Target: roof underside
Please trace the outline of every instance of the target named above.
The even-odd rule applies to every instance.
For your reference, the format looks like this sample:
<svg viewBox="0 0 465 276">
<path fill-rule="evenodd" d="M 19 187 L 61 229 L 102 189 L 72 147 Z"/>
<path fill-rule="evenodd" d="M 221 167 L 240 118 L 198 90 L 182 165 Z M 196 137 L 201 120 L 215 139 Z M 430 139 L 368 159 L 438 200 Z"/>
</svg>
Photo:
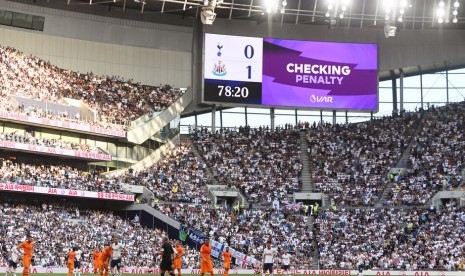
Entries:
<svg viewBox="0 0 465 276">
<path fill-rule="evenodd" d="M 97 10 L 106 12 L 107 16 L 126 18 L 126 14 L 143 13 L 139 20 L 151 22 L 149 14 L 171 14 L 177 15 L 184 19 L 195 19 L 199 17 L 200 9 L 205 2 L 201 0 L 13 0 L 13 1 L 55 8 L 59 8 L 74 11 L 93 13 Z M 331 20 L 325 15 L 328 9 L 328 0 L 287 0 L 287 5 L 283 14 L 279 10 L 272 14 L 267 14 L 265 10 L 265 0 L 225 0 L 222 4 L 216 7 L 217 17 L 238 20 L 250 20 L 260 22 L 270 20 L 277 23 L 330 25 Z M 392 24 L 396 24 L 399 29 L 423 29 L 438 28 L 441 24 L 443 28 L 465 28 L 465 20 L 462 16 L 461 7 L 458 8 L 458 24 L 451 23 L 437 24 L 436 9 L 440 0 L 408 0 L 402 22 L 397 22 L 400 7 L 391 9 L 398 14 L 391 14 Z M 385 8 L 385 2 L 397 3 L 401 1 L 391 0 L 350 0 L 342 20 L 336 15 L 332 21 L 333 27 L 346 28 L 371 28 L 384 26 L 386 13 Z M 445 13 L 450 15 L 449 19 L 452 21 L 452 15 L 454 0 L 445 0 Z M 276 0 L 281 6 L 282 0 Z M 447 16 L 443 19 L 447 20 Z"/>
</svg>

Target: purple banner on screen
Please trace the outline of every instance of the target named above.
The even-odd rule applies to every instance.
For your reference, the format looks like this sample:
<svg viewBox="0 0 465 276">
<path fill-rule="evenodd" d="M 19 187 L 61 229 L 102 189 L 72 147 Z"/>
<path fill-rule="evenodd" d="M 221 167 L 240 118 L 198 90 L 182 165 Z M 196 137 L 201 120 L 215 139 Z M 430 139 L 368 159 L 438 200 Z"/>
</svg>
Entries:
<svg viewBox="0 0 465 276">
<path fill-rule="evenodd" d="M 329 109 L 357 110 L 378 111 L 377 81 L 377 46 L 373 44 L 339 43 L 270 39 L 264 39 L 263 59 L 262 104 L 266 105 L 316 108 Z"/>
</svg>

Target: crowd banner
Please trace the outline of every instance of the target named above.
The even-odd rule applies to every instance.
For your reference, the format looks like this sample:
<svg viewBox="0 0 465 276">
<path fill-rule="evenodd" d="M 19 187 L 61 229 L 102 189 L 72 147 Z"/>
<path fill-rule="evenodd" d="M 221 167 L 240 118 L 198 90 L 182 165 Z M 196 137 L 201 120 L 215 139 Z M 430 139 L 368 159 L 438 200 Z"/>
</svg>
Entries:
<svg viewBox="0 0 465 276">
<path fill-rule="evenodd" d="M 111 155 L 82 151 L 67 149 L 49 147 L 38 145 L 26 144 L 9 141 L 0 141 L 0 148 L 14 149 L 16 150 L 32 152 L 41 153 L 48 155 L 67 156 L 75 158 L 96 160 L 101 161 L 111 161 Z"/>
<path fill-rule="evenodd" d="M 370 270 L 363 273 L 364 276 L 441 276 L 463 276 L 465 273 L 462 271 L 386 271 L 375 271 Z M 291 275 L 357 275 L 359 271 L 353 270 L 317 270 L 299 269 L 299 270 L 290 270 Z M 123 267 L 121 271 L 124 274 L 152 274 L 160 275 L 160 271 L 159 268 L 138 267 Z M 63 267 L 58 268 L 42 267 L 32 267 L 30 271 L 33 274 L 41 274 L 45 273 L 50 274 L 66 274 L 68 270 Z M 239 269 L 231 269 L 228 274 L 235 275 L 253 275 L 257 273 L 253 270 Z M 195 275 L 200 274 L 200 269 L 182 269 L 181 273 L 184 275 Z M 93 273 L 93 268 L 81 268 L 81 273 L 85 274 L 89 274 Z M 221 269 L 214 269 L 214 275 L 223 275 L 223 270 Z M 274 274 L 280 275 L 285 273 L 279 269 L 274 271 Z M 0 269 L 0 273 L 5 273 L 6 268 L 4 264 Z M 20 273 L 23 269 L 22 267 L 18 267 L 16 271 Z"/>
<path fill-rule="evenodd" d="M 194 242 L 200 246 L 200 245 L 204 243 L 205 239 L 207 236 L 201 232 L 192 228 L 189 228 L 188 233 L 188 238 L 189 238 Z"/>
<path fill-rule="evenodd" d="M 212 250 L 211 254 L 213 257 L 221 259 L 221 255 L 224 250 L 224 245 L 221 243 L 214 240 L 212 241 L 211 242 Z"/>
<path fill-rule="evenodd" d="M 235 264 L 245 268 L 245 265 L 253 265 L 258 262 L 255 258 L 246 255 L 241 252 L 235 250 L 231 248 L 229 249 L 231 256 L 235 258 Z M 196 245 L 200 247 L 204 242 L 207 235 L 193 228 L 184 229 L 188 227 L 181 227 L 180 232 L 180 236 L 187 231 L 187 235 L 191 241 L 193 241 Z M 215 258 L 221 259 L 221 255 L 225 248 L 225 244 L 212 239 L 210 243 L 212 248 L 211 256 Z"/>
<path fill-rule="evenodd" d="M 126 137 L 126 132 L 122 130 L 114 129 L 106 129 L 108 128 L 94 126 L 88 123 L 82 122 L 74 122 L 57 120 L 45 118 L 39 118 L 18 113 L 14 113 L 5 111 L 0 111 L 0 118 L 11 120 L 19 121 L 48 126 L 56 127 L 87 132 L 109 136 L 119 137 L 124 138 Z"/>
<path fill-rule="evenodd" d="M 77 190 L 58 188 L 49 187 L 33 186 L 16 184 L 8 183 L 4 183 L 0 182 L 0 191 L 26 192 L 29 193 L 42 194 L 57 195 L 64 196 L 85 198 L 104 199 L 123 201 L 129 201 L 133 202 L 135 200 L 135 196 L 132 194 L 110 193 L 103 192 L 89 191 Z"/>
</svg>

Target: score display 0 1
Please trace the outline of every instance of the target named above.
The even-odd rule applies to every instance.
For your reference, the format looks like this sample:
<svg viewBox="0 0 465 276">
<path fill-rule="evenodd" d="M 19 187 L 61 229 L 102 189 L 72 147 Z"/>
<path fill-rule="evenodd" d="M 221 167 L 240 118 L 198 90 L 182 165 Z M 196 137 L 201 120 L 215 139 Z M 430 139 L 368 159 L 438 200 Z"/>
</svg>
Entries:
<svg viewBox="0 0 465 276">
<path fill-rule="evenodd" d="M 243 39 L 243 37 L 206 34 L 205 40 L 204 67 L 204 100 L 214 102 L 240 103 L 247 104 L 261 104 L 262 61 L 263 57 L 263 42 L 261 38 L 251 38 Z"/>
<path fill-rule="evenodd" d="M 218 103 L 236 103 L 246 105 L 258 105 L 284 107 L 296 107 L 320 109 L 337 109 L 367 111 L 378 111 L 378 81 L 377 44 L 320 42 L 276 39 L 206 34 L 204 52 L 204 82 L 203 101 Z"/>
</svg>

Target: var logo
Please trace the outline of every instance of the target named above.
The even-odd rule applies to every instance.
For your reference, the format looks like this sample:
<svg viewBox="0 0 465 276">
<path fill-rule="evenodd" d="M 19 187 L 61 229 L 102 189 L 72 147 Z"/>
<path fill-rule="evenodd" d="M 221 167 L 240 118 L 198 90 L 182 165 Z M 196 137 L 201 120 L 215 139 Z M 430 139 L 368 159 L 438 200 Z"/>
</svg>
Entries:
<svg viewBox="0 0 465 276">
<path fill-rule="evenodd" d="M 310 102 L 315 103 L 333 103 L 333 97 L 329 96 L 317 96 L 313 94 L 310 97 Z"/>
</svg>

